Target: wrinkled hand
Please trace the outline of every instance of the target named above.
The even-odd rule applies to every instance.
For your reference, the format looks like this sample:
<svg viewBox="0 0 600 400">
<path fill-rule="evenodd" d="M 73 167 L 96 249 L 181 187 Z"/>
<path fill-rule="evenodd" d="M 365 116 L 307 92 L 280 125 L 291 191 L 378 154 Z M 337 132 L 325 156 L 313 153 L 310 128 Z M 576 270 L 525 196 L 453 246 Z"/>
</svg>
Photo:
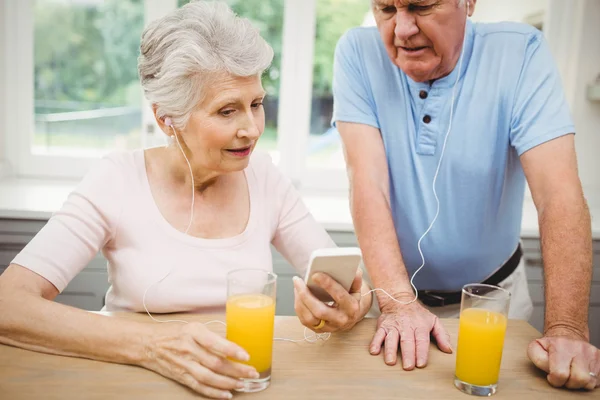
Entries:
<svg viewBox="0 0 600 400">
<path fill-rule="evenodd" d="M 384 342 L 385 353 L 384 358 L 387 365 L 396 365 L 398 348 L 400 344 L 403 369 L 408 370 L 414 369 L 415 365 L 419 368 L 425 367 L 427 363 L 430 340 L 430 333 L 436 341 L 440 350 L 446 353 L 452 353 L 449 335 L 437 317 L 419 303 L 415 302 L 408 305 L 395 304 L 387 309 L 382 307 L 382 314 L 378 320 L 377 329 L 369 348 L 371 354 L 376 355 L 380 353 Z M 414 295 L 408 294 L 397 299 L 401 301 L 411 301 Z"/>
<path fill-rule="evenodd" d="M 249 357 L 246 351 L 213 332 L 200 323 L 190 323 L 185 325 L 173 324 L 161 324 L 157 326 L 152 326 L 152 331 L 145 340 L 145 354 L 139 364 L 143 367 L 176 381 L 207 397 L 223 399 L 228 399 L 232 398 L 231 390 L 242 387 L 239 378 L 258 378 L 258 374 L 254 368 L 231 360 L 247 361 Z"/>
<path fill-rule="evenodd" d="M 314 283 L 324 289 L 335 301 L 334 305 L 330 306 L 317 299 L 303 281 L 299 277 L 294 277 L 295 311 L 303 325 L 316 332 L 332 332 L 349 330 L 359 321 L 363 318 L 367 311 L 366 307 L 361 307 L 366 299 L 361 296 L 362 280 L 362 270 L 358 269 L 357 273 L 349 291 L 345 290 L 341 285 L 328 275 L 323 273 L 316 273 L 312 278 Z M 319 329 L 315 329 L 322 319 L 326 324 Z"/>
<path fill-rule="evenodd" d="M 547 380 L 553 387 L 560 387 L 564 386 L 569 389 L 583 389 L 592 390 L 600 386 L 600 350 L 575 335 L 567 335 L 553 336 L 551 332 L 547 332 L 545 337 L 532 341 L 528 347 L 528 357 L 540 369 L 548 373 Z M 591 376 L 590 372 L 594 373 L 596 377 Z"/>
</svg>

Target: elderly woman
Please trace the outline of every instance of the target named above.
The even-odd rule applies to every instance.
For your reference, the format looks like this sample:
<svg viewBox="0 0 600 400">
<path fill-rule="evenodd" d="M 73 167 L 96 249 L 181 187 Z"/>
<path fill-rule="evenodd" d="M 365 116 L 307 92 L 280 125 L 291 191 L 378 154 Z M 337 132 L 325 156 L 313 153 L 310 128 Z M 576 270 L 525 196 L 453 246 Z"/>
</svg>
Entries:
<svg viewBox="0 0 600 400">
<path fill-rule="evenodd" d="M 227 272 L 238 268 L 260 268 L 272 271 L 271 243 L 302 273 L 313 250 L 334 245 L 327 233 L 311 216 L 289 180 L 282 176 L 266 155 L 252 153 L 264 129 L 263 90 L 260 77 L 271 61 L 274 52 L 247 20 L 236 17 L 224 3 L 191 3 L 150 24 L 142 35 L 139 68 L 141 82 L 160 127 L 171 138 L 169 146 L 109 154 L 83 180 L 64 205 L 0 276 L 0 342 L 37 351 L 142 366 L 179 382 L 209 397 L 231 398 L 230 390 L 241 386 L 239 378 L 258 376 L 253 368 L 230 359 L 245 361 L 247 352 L 197 323 L 141 323 L 111 318 L 62 305 L 52 301 L 101 249 L 108 262 L 110 288 L 106 295 L 106 309 L 140 312 L 212 312 L 225 310 Z M 308 327 L 323 326 L 316 331 L 348 330 L 367 313 L 372 303 L 371 295 L 358 274 L 350 294 L 326 275 L 321 283 L 338 301 L 337 307 L 329 307 L 312 296 L 302 281 L 295 281 L 295 308 L 302 322 Z"/>
</svg>

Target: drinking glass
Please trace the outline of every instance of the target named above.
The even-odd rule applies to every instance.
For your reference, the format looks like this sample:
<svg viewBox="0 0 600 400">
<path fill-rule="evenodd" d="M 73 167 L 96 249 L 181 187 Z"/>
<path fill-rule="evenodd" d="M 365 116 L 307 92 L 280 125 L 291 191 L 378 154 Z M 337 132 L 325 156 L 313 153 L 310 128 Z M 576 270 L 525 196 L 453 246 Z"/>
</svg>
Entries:
<svg viewBox="0 0 600 400">
<path fill-rule="evenodd" d="M 245 386 L 237 390 L 241 392 L 256 392 L 264 390 L 270 385 L 271 373 L 274 321 L 276 298 L 276 283 L 277 277 L 274 273 L 258 269 L 241 269 L 230 271 L 227 276 L 227 292 L 226 313 L 227 339 L 245 349 L 250 356 L 250 360 L 244 363 L 255 368 L 260 375 L 258 379 L 243 379 Z"/>
<path fill-rule="evenodd" d="M 496 286 L 484 284 L 468 284 L 463 287 L 462 291 L 457 350 L 455 376 L 454 383 L 457 388 L 465 393 L 480 396 L 490 396 L 496 394 L 508 316 L 510 297 L 510 292 Z"/>
</svg>

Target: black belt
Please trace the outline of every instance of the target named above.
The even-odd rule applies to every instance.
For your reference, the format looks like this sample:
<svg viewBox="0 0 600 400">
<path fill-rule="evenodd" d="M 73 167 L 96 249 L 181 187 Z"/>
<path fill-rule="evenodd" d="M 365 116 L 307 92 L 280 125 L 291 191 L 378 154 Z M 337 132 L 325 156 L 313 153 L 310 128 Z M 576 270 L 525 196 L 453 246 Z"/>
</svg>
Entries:
<svg viewBox="0 0 600 400">
<path fill-rule="evenodd" d="M 456 304 L 460 303 L 461 299 L 462 291 L 454 292 L 441 292 L 425 290 L 423 291 L 418 291 L 418 297 L 421 302 L 427 306 L 432 307 L 439 307 L 447 305 Z M 520 243 L 516 250 L 506 263 L 501 267 L 491 276 L 482 283 L 496 286 L 511 275 L 518 266 L 522 256 L 522 251 Z"/>
</svg>

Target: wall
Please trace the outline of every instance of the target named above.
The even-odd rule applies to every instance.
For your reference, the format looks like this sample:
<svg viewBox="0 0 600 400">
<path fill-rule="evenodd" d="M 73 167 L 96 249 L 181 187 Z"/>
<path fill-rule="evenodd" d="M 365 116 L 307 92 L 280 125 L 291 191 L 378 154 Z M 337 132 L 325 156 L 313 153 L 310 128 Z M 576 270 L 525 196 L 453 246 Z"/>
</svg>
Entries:
<svg viewBox="0 0 600 400">
<path fill-rule="evenodd" d="M 548 38 L 562 77 L 565 91 L 571 110 L 576 129 L 576 149 L 578 157 L 579 173 L 588 201 L 592 207 L 600 207 L 600 102 L 590 103 L 585 96 L 587 85 L 595 80 L 600 72 L 600 45 L 597 39 L 600 35 L 600 0 L 574 0 L 567 2 L 560 0 L 478 0 L 473 18 L 476 22 L 493 22 L 506 20 L 523 22 L 532 16 L 534 21 L 544 22 L 543 30 Z"/>
<path fill-rule="evenodd" d="M 576 9 L 576 17 L 569 35 L 571 42 L 565 45 L 570 51 L 557 51 L 555 55 L 565 83 L 565 91 L 569 99 L 577 131 L 576 141 L 580 174 L 588 200 L 592 206 L 600 207 L 600 136 L 600 103 L 591 103 L 585 97 L 586 86 L 600 73 L 600 46 L 597 40 L 600 35 L 600 0 L 572 0 L 568 2 L 560 0 L 478 0 L 473 18 L 474 21 L 489 22 L 503 20 L 513 20 L 520 21 L 528 16 L 551 9 L 547 14 L 555 14 L 553 20 Z M 5 53 L 6 41 L 9 40 L 8 25 L 5 19 L 11 0 L 0 0 L 0 177 L 8 173 L 7 148 L 6 109 L 9 101 L 5 97 L 7 86 L 6 73 L 12 59 Z M 566 35 L 561 29 L 556 35 L 549 32 L 554 24 L 547 24 L 543 31 L 557 40 Z M 369 15 L 365 24 L 371 24 Z"/>
<path fill-rule="evenodd" d="M 6 170 L 5 159 L 6 149 L 4 120 L 5 122 L 5 110 L 6 104 L 5 93 L 6 93 L 5 86 L 6 72 L 5 64 L 8 60 L 4 50 L 5 47 L 4 40 L 7 36 L 5 30 L 6 24 L 4 23 L 5 13 L 5 0 L 0 0 L 0 178 L 3 176 Z"/>
<path fill-rule="evenodd" d="M 600 0 L 478 0 L 472 20 L 478 22 L 518 21 L 541 25 L 547 37 L 554 41 L 550 45 L 554 52 L 563 80 L 566 95 L 569 102 L 576 129 L 576 146 L 580 176 L 588 202 L 592 208 L 598 209 L 600 205 L 600 102 L 589 102 L 585 96 L 587 85 L 595 80 L 600 73 L 600 23 Z M 364 25 L 375 25 L 370 13 L 365 18 Z M 548 15 L 552 13 L 552 24 L 548 24 Z"/>
<path fill-rule="evenodd" d="M 526 17 L 543 12 L 548 8 L 548 0 L 478 0 L 476 4 L 475 12 L 471 20 L 478 22 L 518 21 L 523 22 Z"/>
<path fill-rule="evenodd" d="M 579 51 L 576 55 L 577 67 L 574 73 L 574 96 L 572 106 L 572 111 L 577 131 L 576 144 L 581 177 L 585 192 L 591 205 L 600 206 L 600 102 L 589 102 L 585 96 L 587 85 L 595 80 L 600 73 L 600 22 L 600 0 L 586 0 L 582 15 L 580 42 L 577 47 Z"/>
</svg>

